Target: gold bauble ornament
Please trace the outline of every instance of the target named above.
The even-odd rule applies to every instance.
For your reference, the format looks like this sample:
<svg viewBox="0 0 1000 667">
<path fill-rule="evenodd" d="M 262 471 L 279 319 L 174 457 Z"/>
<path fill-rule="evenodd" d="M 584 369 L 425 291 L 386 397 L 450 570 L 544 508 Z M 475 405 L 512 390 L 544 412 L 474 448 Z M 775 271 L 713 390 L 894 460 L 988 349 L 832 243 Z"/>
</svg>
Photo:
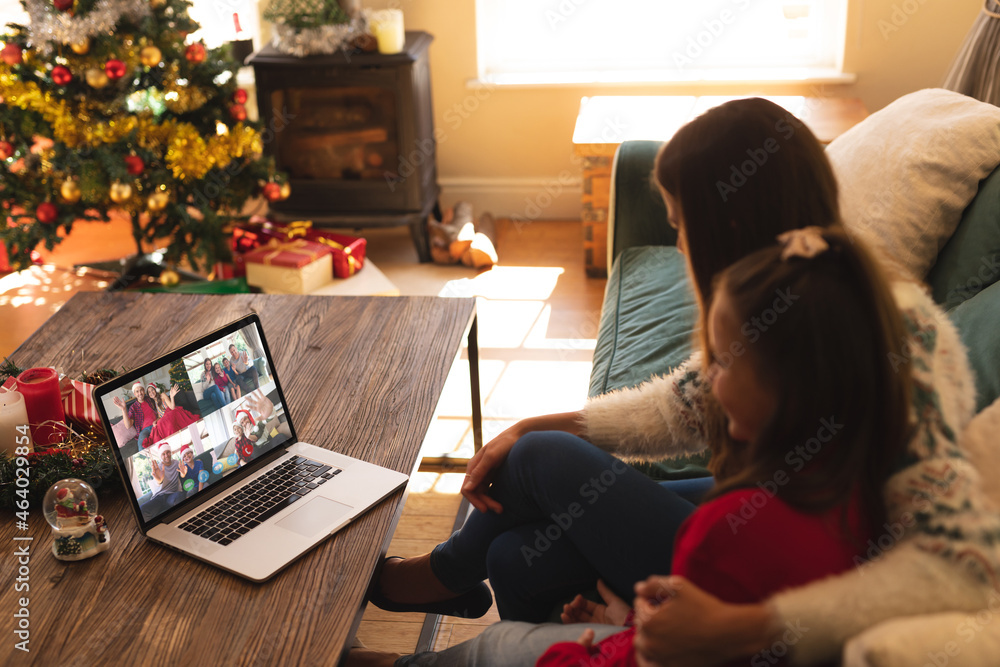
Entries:
<svg viewBox="0 0 1000 667">
<path fill-rule="evenodd" d="M 132 187 L 126 183 L 116 182 L 111 185 L 109 192 L 109 195 L 113 202 L 118 203 L 123 203 L 129 200 L 132 195 Z"/>
<path fill-rule="evenodd" d="M 70 43 L 70 47 L 73 52 L 78 55 L 84 55 L 88 53 L 90 49 L 91 43 L 89 36 L 80 41 Z"/>
<path fill-rule="evenodd" d="M 167 0 L 150 0 L 150 5 L 153 9 L 157 9 L 162 7 L 166 4 Z"/>
<path fill-rule="evenodd" d="M 157 46 L 146 46 L 140 52 L 140 60 L 142 64 L 147 67 L 154 67 L 160 64 L 162 60 L 162 52 Z"/>
<path fill-rule="evenodd" d="M 161 211 L 166 207 L 169 202 L 169 195 L 165 192 L 155 192 L 148 197 L 147 204 L 147 208 L 152 212 L 156 213 Z"/>
<path fill-rule="evenodd" d="M 85 80 L 90 87 L 97 89 L 101 89 L 107 86 L 109 80 L 105 72 L 101 69 L 95 68 L 90 68 L 85 73 Z"/>
<path fill-rule="evenodd" d="M 65 180 L 60 187 L 60 194 L 63 200 L 68 203 L 73 204 L 79 201 L 81 197 L 81 191 L 78 184 L 73 180 Z"/>
<path fill-rule="evenodd" d="M 159 283 L 165 287 L 172 287 L 177 285 L 180 281 L 180 277 L 178 273 L 171 269 L 165 269 L 161 271 L 159 278 Z"/>
<path fill-rule="evenodd" d="M 280 196 L 280 200 L 284 200 L 288 199 L 291 194 L 291 189 L 290 184 L 286 182 L 286 183 L 282 184 L 279 191 Z"/>
</svg>

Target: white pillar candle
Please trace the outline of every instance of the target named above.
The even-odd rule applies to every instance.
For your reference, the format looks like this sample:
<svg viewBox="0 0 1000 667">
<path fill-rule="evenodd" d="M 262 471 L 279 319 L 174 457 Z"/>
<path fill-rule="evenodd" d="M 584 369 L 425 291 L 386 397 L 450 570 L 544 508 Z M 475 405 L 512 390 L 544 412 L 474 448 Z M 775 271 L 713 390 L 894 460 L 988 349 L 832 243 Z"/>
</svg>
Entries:
<svg viewBox="0 0 1000 667">
<path fill-rule="evenodd" d="M 31 452 L 32 448 L 30 434 L 28 427 L 28 417 L 24 399 L 22 394 L 16 391 L 0 392 L 0 451 L 4 451 L 11 457 L 15 456 L 15 448 L 26 444 Z"/>
<path fill-rule="evenodd" d="M 383 54 L 393 54 L 402 52 L 405 44 L 405 35 L 402 9 L 385 9 L 371 12 L 369 20 L 372 33 L 377 41 L 379 52 Z"/>
</svg>

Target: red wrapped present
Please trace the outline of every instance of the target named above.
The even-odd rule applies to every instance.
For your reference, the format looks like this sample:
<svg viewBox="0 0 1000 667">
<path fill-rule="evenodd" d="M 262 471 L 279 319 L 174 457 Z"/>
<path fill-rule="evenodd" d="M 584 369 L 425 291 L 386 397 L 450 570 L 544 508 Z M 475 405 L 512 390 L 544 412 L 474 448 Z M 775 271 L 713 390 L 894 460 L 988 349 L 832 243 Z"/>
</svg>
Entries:
<svg viewBox="0 0 1000 667">
<path fill-rule="evenodd" d="M 288 223 L 277 223 L 255 216 L 248 222 L 237 225 L 233 231 L 233 243 L 235 276 L 245 275 L 245 254 L 274 240 L 284 241 L 300 238 L 329 246 L 333 252 L 333 278 L 348 278 L 363 267 L 366 250 L 366 239 L 347 235 L 333 233 L 315 228 L 310 221 L 296 221 Z"/>
<path fill-rule="evenodd" d="M 319 288 L 331 281 L 332 275 L 332 249 L 328 246 L 301 239 L 287 241 L 271 240 L 267 245 L 248 252 L 244 256 L 247 274 L 247 283 L 263 289 L 268 292 L 281 293 L 306 294 Z"/>
</svg>

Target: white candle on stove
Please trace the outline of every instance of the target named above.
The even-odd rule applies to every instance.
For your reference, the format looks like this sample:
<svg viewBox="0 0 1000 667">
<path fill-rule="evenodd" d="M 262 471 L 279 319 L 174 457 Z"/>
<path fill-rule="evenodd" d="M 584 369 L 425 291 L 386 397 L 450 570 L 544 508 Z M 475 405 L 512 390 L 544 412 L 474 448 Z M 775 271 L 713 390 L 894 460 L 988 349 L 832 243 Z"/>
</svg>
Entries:
<svg viewBox="0 0 1000 667">
<path fill-rule="evenodd" d="M 8 391 L 0 393 L 0 451 L 4 451 L 11 457 L 15 456 L 15 448 L 19 446 L 19 438 L 21 447 L 27 444 L 30 452 L 31 448 L 30 434 L 27 428 L 28 424 L 28 417 L 24 399 L 22 394 L 16 391 Z M 24 442 L 27 436 L 27 443 Z"/>
</svg>

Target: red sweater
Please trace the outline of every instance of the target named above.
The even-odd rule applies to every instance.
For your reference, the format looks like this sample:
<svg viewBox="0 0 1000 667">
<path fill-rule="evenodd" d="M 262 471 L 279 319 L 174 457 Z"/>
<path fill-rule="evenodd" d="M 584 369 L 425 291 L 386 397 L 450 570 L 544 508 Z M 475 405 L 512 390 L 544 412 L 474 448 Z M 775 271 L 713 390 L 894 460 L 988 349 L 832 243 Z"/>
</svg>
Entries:
<svg viewBox="0 0 1000 667">
<path fill-rule="evenodd" d="M 763 601 L 782 589 L 797 587 L 818 579 L 848 570 L 863 549 L 843 535 L 840 507 L 819 515 L 803 513 L 759 489 L 741 489 L 726 494 L 699 507 L 682 525 L 675 540 L 672 573 L 683 576 L 723 601 L 734 603 L 753 603 Z M 537 661 L 536 667 L 579 667 L 593 665 L 632 667 L 636 665 L 632 641 L 635 629 L 631 628 L 598 642 L 590 651 L 575 642 L 556 643 Z M 849 511 L 848 526 L 853 535 L 866 535 L 857 508 L 853 505 Z M 747 665 L 746 659 L 733 664 Z"/>
</svg>

